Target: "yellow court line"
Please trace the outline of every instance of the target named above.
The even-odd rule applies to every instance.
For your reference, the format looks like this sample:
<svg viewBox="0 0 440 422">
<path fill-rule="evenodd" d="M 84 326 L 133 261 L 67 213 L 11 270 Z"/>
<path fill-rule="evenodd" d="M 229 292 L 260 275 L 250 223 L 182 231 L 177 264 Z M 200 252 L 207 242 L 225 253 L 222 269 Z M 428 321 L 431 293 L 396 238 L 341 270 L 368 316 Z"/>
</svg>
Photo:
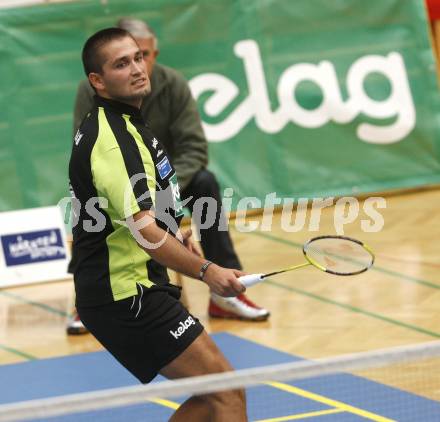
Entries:
<svg viewBox="0 0 440 422">
<path fill-rule="evenodd" d="M 278 382 L 266 382 L 266 384 L 278 389 L 310 399 L 347 412 L 352 413 L 365 418 L 378 422 L 397 422 L 387 418 L 373 413 L 365 410 L 360 409 L 342 402 L 337 401 L 302 389 L 286 384 Z"/>
<path fill-rule="evenodd" d="M 255 421 L 256 422 L 279 422 L 295 420 L 308 418 L 312 417 L 325 415 L 345 412 L 343 411 L 345 410 L 333 408 L 335 409 L 330 409 L 324 410 L 305 413 L 286 416 L 274 418 L 267 419 Z"/>
<path fill-rule="evenodd" d="M 149 401 L 163 406 L 176 410 L 180 407 L 180 404 L 169 400 L 157 398 L 152 398 L 147 400 Z"/>
</svg>

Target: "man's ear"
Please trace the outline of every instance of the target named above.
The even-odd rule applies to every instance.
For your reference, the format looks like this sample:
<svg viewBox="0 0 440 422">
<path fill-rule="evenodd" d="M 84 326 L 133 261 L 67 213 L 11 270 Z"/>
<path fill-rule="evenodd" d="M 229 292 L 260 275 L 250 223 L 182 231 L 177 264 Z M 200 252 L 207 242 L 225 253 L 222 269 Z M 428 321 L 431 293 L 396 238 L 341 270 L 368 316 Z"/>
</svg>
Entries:
<svg viewBox="0 0 440 422">
<path fill-rule="evenodd" d="M 155 60 L 158 56 L 160 52 L 160 50 L 156 49 L 156 51 L 155 49 L 153 53 L 154 55 Z"/>
<path fill-rule="evenodd" d="M 93 87 L 97 90 L 101 90 L 105 89 L 105 86 L 103 82 L 102 77 L 99 73 L 93 73 L 93 72 L 88 75 L 88 77 L 89 81 Z"/>
</svg>

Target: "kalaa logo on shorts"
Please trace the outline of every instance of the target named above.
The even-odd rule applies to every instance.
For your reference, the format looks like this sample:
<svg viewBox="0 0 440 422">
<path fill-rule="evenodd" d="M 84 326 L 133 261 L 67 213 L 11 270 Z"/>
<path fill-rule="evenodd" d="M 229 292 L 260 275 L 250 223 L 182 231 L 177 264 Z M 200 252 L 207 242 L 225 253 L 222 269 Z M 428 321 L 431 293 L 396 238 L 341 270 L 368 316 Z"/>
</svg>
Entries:
<svg viewBox="0 0 440 422">
<path fill-rule="evenodd" d="M 195 322 L 191 315 L 186 320 L 182 322 L 183 321 L 180 322 L 178 327 L 175 331 L 171 330 L 169 331 L 172 336 L 176 339 L 178 339 L 191 325 L 195 325 Z"/>
</svg>

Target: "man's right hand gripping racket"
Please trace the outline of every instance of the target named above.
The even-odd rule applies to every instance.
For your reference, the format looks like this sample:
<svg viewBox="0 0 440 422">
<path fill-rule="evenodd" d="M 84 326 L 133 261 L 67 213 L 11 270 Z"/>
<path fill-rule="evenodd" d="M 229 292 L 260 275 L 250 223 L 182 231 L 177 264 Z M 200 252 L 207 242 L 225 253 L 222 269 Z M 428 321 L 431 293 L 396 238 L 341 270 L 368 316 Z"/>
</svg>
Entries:
<svg viewBox="0 0 440 422">
<path fill-rule="evenodd" d="M 360 241 L 346 236 L 333 236 L 321 236 L 313 238 L 306 242 L 303 246 L 303 253 L 306 259 L 304 263 L 266 274 L 250 274 L 239 278 L 239 280 L 244 286 L 249 287 L 258 283 L 271 276 L 294 270 L 311 265 L 322 271 L 335 275 L 348 276 L 359 274 L 365 272 L 373 265 L 375 257 L 371 249 L 366 245 Z"/>
</svg>

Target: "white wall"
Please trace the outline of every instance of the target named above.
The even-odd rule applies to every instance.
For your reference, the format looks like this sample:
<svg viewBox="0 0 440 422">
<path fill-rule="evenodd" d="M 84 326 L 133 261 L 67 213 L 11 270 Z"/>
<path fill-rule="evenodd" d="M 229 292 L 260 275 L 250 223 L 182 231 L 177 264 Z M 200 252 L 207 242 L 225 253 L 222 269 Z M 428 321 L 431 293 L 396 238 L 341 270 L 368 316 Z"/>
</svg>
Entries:
<svg viewBox="0 0 440 422">
<path fill-rule="evenodd" d="M 10 8 L 21 7 L 38 4 L 41 4 L 56 3 L 73 1 L 75 0 L 0 0 L 0 8 Z"/>
</svg>

